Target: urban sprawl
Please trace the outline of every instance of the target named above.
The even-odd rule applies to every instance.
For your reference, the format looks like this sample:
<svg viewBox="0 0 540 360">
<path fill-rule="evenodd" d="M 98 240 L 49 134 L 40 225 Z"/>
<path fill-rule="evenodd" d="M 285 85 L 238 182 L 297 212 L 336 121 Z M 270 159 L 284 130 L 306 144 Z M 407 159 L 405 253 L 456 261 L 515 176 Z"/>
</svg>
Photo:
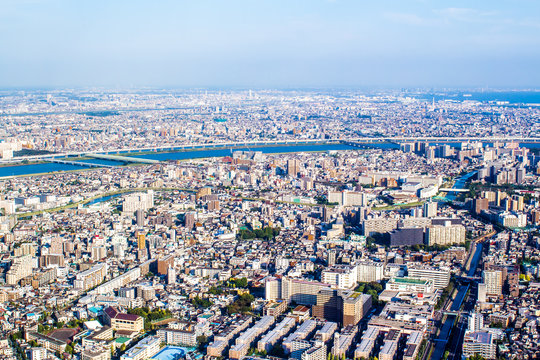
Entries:
<svg viewBox="0 0 540 360">
<path fill-rule="evenodd" d="M 293 91 L 7 91 L 0 93 L 0 169 L 50 164 L 54 160 L 108 165 L 76 170 L 0 178 L 0 359 L 146 360 L 211 359 L 376 359 L 380 360 L 473 359 L 536 359 L 540 358 L 540 146 L 519 139 L 540 139 L 540 106 L 468 100 L 435 100 L 430 94 Z M 189 151 L 208 151 L 219 144 L 227 155 L 189 158 Z M 272 154 L 264 147 L 278 144 L 282 150 Z M 293 150 L 300 144 L 313 147 L 301 152 Z M 177 150 L 186 153 L 182 161 L 173 157 Z M 160 159 L 139 160 L 149 154 L 160 155 Z"/>
</svg>

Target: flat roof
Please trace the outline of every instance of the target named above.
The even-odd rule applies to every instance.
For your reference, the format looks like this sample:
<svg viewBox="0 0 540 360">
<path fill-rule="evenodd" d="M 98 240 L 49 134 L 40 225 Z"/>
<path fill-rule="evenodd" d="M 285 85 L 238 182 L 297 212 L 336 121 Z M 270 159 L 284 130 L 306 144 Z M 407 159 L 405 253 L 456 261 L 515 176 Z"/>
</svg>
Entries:
<svg viewBox="0 0 540 360">
<path fill-rule="evenodd" d="M 425 280 L 413 278 L 403 277 L 405 278 L 393 278 L 393 282 L 397 283 L 416 284 L 427 284 L 429 280 Z"/>
</svg>

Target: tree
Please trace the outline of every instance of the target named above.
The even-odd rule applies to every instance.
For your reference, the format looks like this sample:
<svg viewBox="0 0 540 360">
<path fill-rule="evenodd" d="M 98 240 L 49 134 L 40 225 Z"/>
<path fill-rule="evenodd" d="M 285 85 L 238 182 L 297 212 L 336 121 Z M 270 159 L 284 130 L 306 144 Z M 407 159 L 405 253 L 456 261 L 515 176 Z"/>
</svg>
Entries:
<svg viewBox="0 0 540 360">
<path fill-rule="evenodd" d="M 205 346 L 208 342 L 208 337 L 204 335 L 201 335 L 196 338 L 197 342 L 197 347 L 200 352 L 202 352 L 203 351 Z"/>
<path fill-rule="evenodd" d="M 469 360 L 486 360 L 485 358 L 478 354 L 474 354 L 476 355 L 471 356 L 468 358 L 466 359 Z"/>
<path fill-rule="evenodd" d="M 201 308 L 207 308 L 213 305 L 213 303 L 209 300 L 205 298 L 202 298 L 198 296 L 192 300 L 192 304 L 196 307 Z"/>
</svg>

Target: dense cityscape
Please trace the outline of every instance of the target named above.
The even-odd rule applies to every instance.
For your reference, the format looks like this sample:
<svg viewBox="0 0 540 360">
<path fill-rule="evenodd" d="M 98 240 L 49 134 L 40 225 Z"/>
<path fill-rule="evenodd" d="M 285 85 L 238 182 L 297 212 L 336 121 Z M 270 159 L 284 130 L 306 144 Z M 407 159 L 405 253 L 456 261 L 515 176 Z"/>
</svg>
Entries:
<svg viewBox="0 0 540 360">
<path fill-rule="evenodd" d="M 540 108 L 538 103 L 505 101 L 505 93 L 492 92 L 493 100 L 478 99 L 478 93 L 417 91 L 209 90 L 177 91 L 5 90 L 0 95 L 0 214 L 0 350 L 2 359 L 148 360 L 207 359 L 377 359 L 381 360 L 470 359 L 537 359 L 540 353 L 540 163 L 539 144 Z"/>
</svg>

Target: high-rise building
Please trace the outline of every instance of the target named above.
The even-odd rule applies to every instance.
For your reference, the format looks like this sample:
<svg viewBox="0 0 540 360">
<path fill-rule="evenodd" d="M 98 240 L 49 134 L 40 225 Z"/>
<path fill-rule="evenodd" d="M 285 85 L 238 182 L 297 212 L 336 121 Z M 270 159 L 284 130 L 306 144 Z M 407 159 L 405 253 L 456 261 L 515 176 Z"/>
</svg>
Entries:
<svg viewBox="0 0 540 360">
<path fill-rule="evenodd" d="M 480 331 L 484 326 L 483 318 L 483 314 L 474 311 L 472 312 L 471 312 L 469 317 L 468 320 L 468 330 L 472 332 Z"/>
<path fill-rule="evenodd" d="M 140 227 L 144 226 L 144 211 L 141 209 L 137 209 L 135 213 L 136 217 L 136 223 L 138 227 Z"/>
<path fill-rule="evenodd" d="M 438 207 L 437 202 L 427 201 L 429 202 L 424 203 L 423 210 L 423 216 L 428 218 L 437 216 Z"/>
<path fill-rule="evenodd" d="M 102 283 L 105 278 L 107 274 L 107 267 L 106 263 L 100 263 L 91 267 L 91 268 L 77 274 L 74 283 L 74 287 L 79 290 L 86 291 Z"/>
<path fill-rule="evenodd" d="M 293 302 L 303 305 L 314 305 L 317 301 L 317 295 L 320 290 L 332 288 L 329 284 L 320 282 L 289 278 L 283 276 L 281 279 L 281 299 L 286 300 L 288 303 Z"/>
<path fill-rule="evenodd" d="M 340 289 L 348 289 L 352 288 L 356 286 L 358 277 L 357 272 L 357 267 L 348 265 L 335 265 L 322 271 L 321 276 L 321 282 L 329 284 Z"/>
<path fill-rule="evenodd" d="M 503 274 L 501 270 L 489 269 L 483 271 L 482 275 L 483 279 L 483 283 L 485 284 L 486 290 L 486 294 L 489 295 L 498 296 L 502 295 L 503 283 Z"/>
<path fill-rule="evenodd" d="M 208 211 L 219 211 L 220 207 L 220 203 L 219 200 L 212 200 L 207 203 L 208 208 Z"/>
<path fill-rule="evenodd" d="M 137 233 L 137 241 L 138 249 L 141 250 L 146 249 L 146 238 L 144 233 Z"/>
<path fill-rule="evenodd" d="M 145 193 L 136 193 L 128 195 L 124 198 L 122 205 L 122 211 L 132 213 L 139 209 L 145 211 L 153 207 L 154 207 L 154 190 L 149 190 Z"/>
<path fill-rule="evenodd" d="M 25 255 L 14 259 L 10 268 L 6 275 L 6 283 L 9 285 L 16 285 L 22 279 L 31 275 L 32 273 L 32 259 L 30 255 Z"/>
<path fill-rule="evenodd" d="M 480 214 L 482 210 L 488 210 L 489 208 L 489 199 L 485 198 L 477 198 L 473 200 L 473 205 L 474 211 L 476 214 Z"/>
<path fill-rule="evenodd" d="M 371 307 L 371 296 L 348 290 L 322 289 L 317 295 L 317 303 L 313 307 L 313 316 L 315 317 L 342 324 L 342 326 L 355 325 L 364 317 Z"/>
<path fill-rule="evenodd" d="M 287 161 L 287 175 L 291 176 L 292 177 L 297 177 L 300 170 L 299 168 L 300 164 L 300 162 L 296 159 L 290 159 L 288 160 Z"/>
<path fill-rule="evenodd" d="M 464 225 L 452 225 L 450 221 L 446 221 L 445 225 L 433 225 L 426 228 L 425 239 L 426 245 L 435 245 L 433 244 L 445 245 L 460 244 L 465 242 L 466 231 Z"/>
<path fill-rule="evenodd" d="M 328 251 L 328 261 L 327 259 L 328 266 L 332 266 L 336 264 L 336 261 L 337 251 L 333 249 L 329 250 Z"/>
<path fill-rule="evenodd" d="M 187 229 L 193 229 L 194 226 L 196 221 L 195 216 L 195 212 L 188 212 L 185 214 L 185 218 L 184 225 Z"/>
<path fill-rule="evenodd" d="M 364 261 L 356 264 L 358 277 L 357 280 L 359 282 L 376 282 L 381 281 L 384 277 L 384 263 L 378 263 L 370 261 Z"/>
<path fill-rule="evenodd" d="M 431 267 L 423 266 L 419 264 L 414 264 L 408 267 L 408 276 L 412 278 L 416 278 L 426 280 L 433 280 L 433 284 L 435 289 L 442 289 L 448 286 L 450 279 L 450 268 L 435 268 Z"/>
<path fill-rule="evenodd" d="M 157 270 L 158 274 L 162 275 L 166 275 L 168 272 L 169 267 L 174 266 L 174 256 L 171 254 L 157 260 Z"/>
<path fill-rule="evenodd" d="M 176 284 L 176 272 L 174 268 L 175 267 L 169 266 L 167 273 L 167 282 L 169 285 L 173 285 Z"/>
</svg>

